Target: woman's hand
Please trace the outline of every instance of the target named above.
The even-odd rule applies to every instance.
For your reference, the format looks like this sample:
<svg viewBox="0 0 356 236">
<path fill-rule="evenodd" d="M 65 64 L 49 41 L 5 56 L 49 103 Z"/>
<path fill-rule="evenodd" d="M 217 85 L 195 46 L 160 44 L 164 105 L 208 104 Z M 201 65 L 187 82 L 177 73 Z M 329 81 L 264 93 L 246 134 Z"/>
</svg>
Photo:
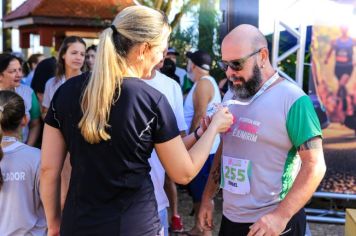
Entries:
<svg viewBox="0 0 356 236">
<path fill-rule="evenodd" d="M 209 127 L 214 126 L 212 127 L 216 128 L 217 132 L 222 133 L 227 131 L 233 123 L 233 116 L 229 111 L 227 107 L 223 107 L 212 116 L 212 119 Z"/>
<path fill-rule="evenodd" d="M 201 137 L 205 131 L 206 131 L 211 122 L 211 118 L 208 116 L 206 116 L 201 119 L 199 128 L 197 132 L 198 136 Z"/>
</svg>

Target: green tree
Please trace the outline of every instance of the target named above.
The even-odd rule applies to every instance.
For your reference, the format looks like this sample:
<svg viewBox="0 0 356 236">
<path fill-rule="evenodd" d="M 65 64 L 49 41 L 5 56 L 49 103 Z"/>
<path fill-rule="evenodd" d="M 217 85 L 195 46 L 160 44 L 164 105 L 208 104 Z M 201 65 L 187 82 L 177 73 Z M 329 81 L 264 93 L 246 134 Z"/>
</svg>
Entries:
<svg viewBox="0 0 356 236">
<path fill-rule="evenodd" d="M 207 52 L 212 56 L 213 61 L 211 73 L 215 79 L 219 80 L 225 77 L 225 75 L 222 70 L 218 67 L 217 62 L 221 58 L 220 51 L 219 32 L 218 34 L 219 24 L 218 12 L 215 8 L 215 2 L 217 1 L 211 0 L 200 0 L 199 19 L 199 33 L 198 48 Z"/>
<path fill-rule="evenodd" d="M 185 53 L 191 49 L 192 48 L 196 48 L 197 46 L 198 36 L 195 32 L 196 30 L 196 26 L 194 25 L 190 26 L 189 28 L 183 29 L 178 25 L 173 31 L 171 36 L 170 43 L 169 41 L 170 46 L 175 48 L 180 54 L 177 58 L 177 65 L 180 67 L 185 68 L 186 66 L 186 60 Z"/>
<path fill-rule="evenodd" d="M 140 4 L 144 5 L 163 11 L 168 17 L 172 12 L 173 3 L 177 1 L 173 0 L 137 0 Z M 171 20 L 170 24 L 173 30 L 179 23 L 182 17 L 190 8 L 199 3 L 199 0 L 183 0 L 183 4 L 179 10 L 174 16 L 172 22 Z"/>
<path fill-rule="evenodd" d="M 173 17 L 173 19 L 170 24 L 173 30 L 170 41 L 170 46 L 175 48 L 180 54 L 177 59 L 178 66 L 185 68 L 186 66 L 186 60 L 185 53 L 193 48 L 206 51 L 213 57 L 213 68 L 211 72 L 214 77 L 218 79 L 224 78 L 224 74 L 218 67 L 216 62 L 220 57 L 220 48 L 218 28 L 219 27 L 218 12 L 215 8 L 216 0 L 182 0 L 183 4 L 177 13 Z M 175 0 L 138 0 L 139 3 L 157 9 L 161 10 L 169 16 L 172 12 L 172 7 Z M 183 28 L 180 24 L 181 19 L 184 14 L 190 14 L 191 18 L 196 20 L 196 24 L 193 23 L 190 27 L 186 28 L 186 27 Z"/>
<path fill-rule="evenodd" d="M 214 31 L 216 27 L 216 12 L 214 8 L 211 6 L 214 6 L 214 1 L 212 0 L 201 0 L 200 2 L 199 17 L 199 37 L 198 48 L 200 49 L 208 52 L 212 52 L 214 40 Z"/>
</svg>

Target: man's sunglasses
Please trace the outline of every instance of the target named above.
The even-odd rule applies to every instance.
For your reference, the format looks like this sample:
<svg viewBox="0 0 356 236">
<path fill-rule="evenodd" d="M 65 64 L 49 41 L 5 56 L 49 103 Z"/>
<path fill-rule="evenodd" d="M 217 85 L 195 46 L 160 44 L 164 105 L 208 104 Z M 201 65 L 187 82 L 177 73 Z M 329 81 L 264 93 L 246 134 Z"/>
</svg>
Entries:
<svg viewBox="0 0 356 236">
<path fill-rule="evenodd" d="M 240 71 L 243 69 L 244 65 L 249 58 L 256 54 L 260 52 L 263 48 L 261 48 L 256 51 L 242 58 L 234 60 L 228 61 L 221 60 L 223 61 L 218 61 L 218 64 L 221 69 L 226 72 L 229 66 L 232 70 L 236 71 Z"/>
</svg>

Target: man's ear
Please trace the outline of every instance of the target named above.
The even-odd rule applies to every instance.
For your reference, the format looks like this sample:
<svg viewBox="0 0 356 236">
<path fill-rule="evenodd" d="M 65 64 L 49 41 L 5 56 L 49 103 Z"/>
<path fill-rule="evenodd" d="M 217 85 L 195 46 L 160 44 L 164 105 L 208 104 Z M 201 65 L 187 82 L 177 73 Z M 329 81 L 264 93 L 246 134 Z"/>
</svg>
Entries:
<svg viewBox="0 0 356 236">
<path fill-rule="evenodd" d="M 262 65 L 266 64 L 266 63 L 269 59 L 269 53 L 267 48 L 262 48 L 260 53 L 261 57 Z"/>
</svg>

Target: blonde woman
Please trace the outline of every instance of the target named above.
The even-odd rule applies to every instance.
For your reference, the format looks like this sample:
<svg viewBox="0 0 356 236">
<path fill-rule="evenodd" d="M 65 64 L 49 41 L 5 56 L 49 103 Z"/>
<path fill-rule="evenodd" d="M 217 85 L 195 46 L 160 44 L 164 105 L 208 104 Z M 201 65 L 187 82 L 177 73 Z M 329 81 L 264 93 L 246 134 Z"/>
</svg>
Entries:
<svg viewBox="0 0 356 236">
<path fill-rule="evenodd" d="M 207 157 L 215 136 L 220 132 L 225 132 L 232 123 L 232 116 L 225 108 L 216 113 L 206 131 L 200 136 L 198 131 L 189 137 L 191 150 L 187 151 L 181 139 L 173 113 L 164 95 L 139 79 L 149 77 L 154 66 L 163 59 L 163 53 L 166 48 L 170 30 L 166 16 L 161 12 L 142 6 L 133 6 L 124 9 L 118 14 L 110 27 L 102 32 L 93 71 L 89 79 L 87 74 L 83 74 L 65 83 L 54 96 L 46 117 L 42 150 L 41 183 L 41 193 L 48 225 L 48 235 L 131 235 L 163 235 L 157 211 L 157 205 L 151 180 L 148 160 L 154 147 L 162 164 L 170 178 L 177 183 L 186 184 L 197 174 Z M 59 193 L 60 175 L 67 149 L 70 153 L 72 168 L 70 185 L 63 212 L 60 212 Z"/>
</svg>

